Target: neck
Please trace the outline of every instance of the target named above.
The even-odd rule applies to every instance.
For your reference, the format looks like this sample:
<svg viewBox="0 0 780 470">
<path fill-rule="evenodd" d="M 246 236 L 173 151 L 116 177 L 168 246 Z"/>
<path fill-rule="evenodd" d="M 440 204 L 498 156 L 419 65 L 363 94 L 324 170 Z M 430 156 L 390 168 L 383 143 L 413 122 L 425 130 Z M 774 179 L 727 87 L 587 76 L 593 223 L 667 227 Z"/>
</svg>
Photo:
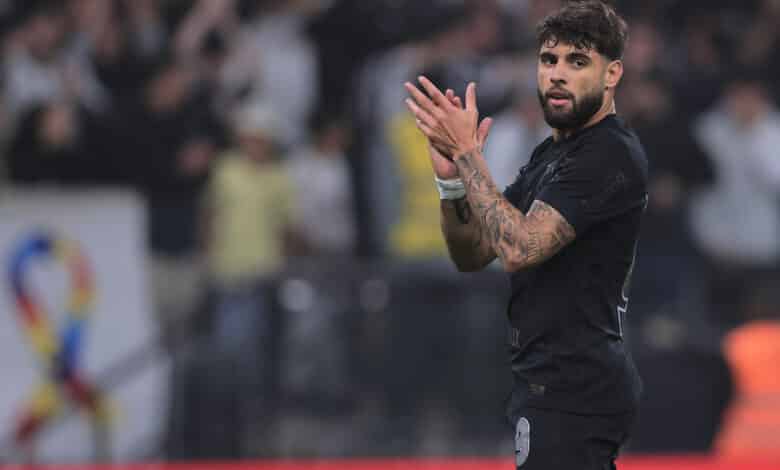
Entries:
<svg viewBox="0 0 780 470">
<path fill-rule="evenodd" d="M 561 129 L 553 128 L 553 137 L 555 141 L 567 138 L 573 134 L 583 129 L 593 126 L 608 116 L 616 113 L 616 108 L 614 98 L 607 98 L 601 108 L 581 127 L 569 129 Z"/>
</svg>

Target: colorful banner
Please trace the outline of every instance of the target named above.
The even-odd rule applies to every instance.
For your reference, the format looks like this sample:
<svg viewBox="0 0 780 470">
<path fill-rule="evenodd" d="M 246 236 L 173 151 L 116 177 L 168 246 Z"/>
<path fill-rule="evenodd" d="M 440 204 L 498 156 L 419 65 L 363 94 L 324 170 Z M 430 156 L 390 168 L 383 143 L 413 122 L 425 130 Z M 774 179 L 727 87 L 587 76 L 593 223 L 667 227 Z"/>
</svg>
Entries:
<svg viewBox="0 0 780 470">
<path fill-rule="evenodd" d="M 145 223 L 143 206 L 133 195 L 112 192 L 68 193 L 27 192 L 0 195 L 0 350 L 0 369 L 4 374 L 0 392 L 0 461 L 74 462 L 136 459 L 149 452 L 149 445 L 158 443 L 166 413 L 168 364 L 163 360 L 125 378 L 115 368 L 137 353 L 154 345 L 159 332 L 148 299 L 145 272 Z M 113 383 L 104 383 L 110 371 Z"/>
<path fill-rule="evenodd" d="M 89 319 L 95 294 L 94 281 L 90 264 L 78 243 L 61 237 L 54 233 L 43 231 L 32 231 L 18 242 L 17 246 L 12 248 L 7 276 L 16 304 L 16 311 L 30 347 L 38 357 L 40 369 L 44 372 L 40 384 L 33 390 L 25 409 L 19 418 L 14 430 L 12 446 L 30 452 L 44 427 L 63 414 L 68 404 L 81 408 L 88 414 L 93 426 L 96 454 L 102 456 L 109 455 L 105 444 L 110 438 L 111 427 L 108 418 L 108 408 L 103 392 L 83 378 L 79 367 L 80 351 L 84 343 L 85 328 Z M 59 333 L 50 320 L 45 308 L 31 291 L 27 281 L 36 263 L 58 261 L 70 276 L 67 306 L 63 306 L 66 317 Z"/>
</svg>

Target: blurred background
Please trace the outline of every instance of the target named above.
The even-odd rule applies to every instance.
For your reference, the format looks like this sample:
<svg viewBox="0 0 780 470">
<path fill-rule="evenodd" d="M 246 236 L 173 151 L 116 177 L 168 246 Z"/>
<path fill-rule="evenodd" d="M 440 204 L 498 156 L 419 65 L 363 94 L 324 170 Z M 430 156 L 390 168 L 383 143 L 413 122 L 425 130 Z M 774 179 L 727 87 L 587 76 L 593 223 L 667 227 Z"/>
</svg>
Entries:
<svg viewBox="0 0 780 470">
<path fill-rule="evenodd" d="M 423 73 L 461 95 L 468 81 L 478 81 L 480 111 L 497 119 L 485 153 L 498 186 L 509 185 L 538 142 L 549 134 L 536 99 L 534 24 L 561 4 L 551 0 L 0 0 L 0 267 L 0 358 L 4 377 L 0 399 L 0 461 L 124 461 L 302 457 L 417 456 L 512 456 L 513 434 L 502 413 L 511 385 L 505 343 L 507 280 L 497 265 L 480 274 L 461 275 L 448 261 L 439 229 L 437 196 L 423 140 L 403 104 L 403 82 Z M 652 165 L 651 193 L 633 281 L 628 330 L 645 389 L 638 427 L 626 451 L 630 454 L 768 455 L 780 459 L 780 268 L 780 0 L 615 1 L 632 28 L 617 109 L 642 138 Z"/>
</svg>

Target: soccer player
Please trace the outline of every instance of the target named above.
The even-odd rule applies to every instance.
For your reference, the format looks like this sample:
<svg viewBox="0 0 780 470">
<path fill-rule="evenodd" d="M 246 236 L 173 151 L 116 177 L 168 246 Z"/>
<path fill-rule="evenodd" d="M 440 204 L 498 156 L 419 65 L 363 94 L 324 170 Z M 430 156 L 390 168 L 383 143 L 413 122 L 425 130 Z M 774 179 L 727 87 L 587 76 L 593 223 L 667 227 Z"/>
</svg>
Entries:
<svg viewBox="0 0 780 470">
<path fill-rule="evenodd" d="M 515 384 L 507 413 L 515 428 L 516 464 L 519 470 L 615 470 L 614 461 L 631 428 L 640 394 L 641 383 L 624 340 L 623 322 L 640 223 L 647 199 L 647 159 L 637 137 L 616 114 L 614 94 L 623 74 L 622 56 L 627 38 L 627 24 L 611 7 L 597 0 L 570 2 L 538 25 L 538 96 L 552 134 L 535 149 L 529 163 L 520 170 L 515 182 L 502 193 L 496 188 L 481 151 L 489 132 L 491 119 L 478 120 L 475 83 L 468 84 L 464 103 L 449 90 L 443 93 L 425 77 L 418 78 L 425 93 L 411 83 L 404 84 L 410 96 L 406 103 L 429 142 L 430 154 L 441 197 L 441 223 L 452 260 L 461 271 L 479 270 L 498 257 L 511 280 L 512 293 L 509 303 L 511 365 Z"/>
</svg>

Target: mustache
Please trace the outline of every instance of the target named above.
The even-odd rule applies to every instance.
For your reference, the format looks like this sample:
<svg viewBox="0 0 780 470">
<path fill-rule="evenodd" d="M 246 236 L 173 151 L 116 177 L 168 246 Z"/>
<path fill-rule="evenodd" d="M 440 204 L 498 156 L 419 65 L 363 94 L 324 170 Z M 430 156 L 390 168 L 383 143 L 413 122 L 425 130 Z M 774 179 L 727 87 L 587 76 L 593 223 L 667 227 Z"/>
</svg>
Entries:
<svg viewBox="0 0 780 470">
<path fill-rule="evenodd" d="M 544 93 L 544 97 L 546 101 L 552 98 L 564 98 L 574 100 L 574 95 L 564 89 L 560 88 L 553 88 Z"/>
</svg>

